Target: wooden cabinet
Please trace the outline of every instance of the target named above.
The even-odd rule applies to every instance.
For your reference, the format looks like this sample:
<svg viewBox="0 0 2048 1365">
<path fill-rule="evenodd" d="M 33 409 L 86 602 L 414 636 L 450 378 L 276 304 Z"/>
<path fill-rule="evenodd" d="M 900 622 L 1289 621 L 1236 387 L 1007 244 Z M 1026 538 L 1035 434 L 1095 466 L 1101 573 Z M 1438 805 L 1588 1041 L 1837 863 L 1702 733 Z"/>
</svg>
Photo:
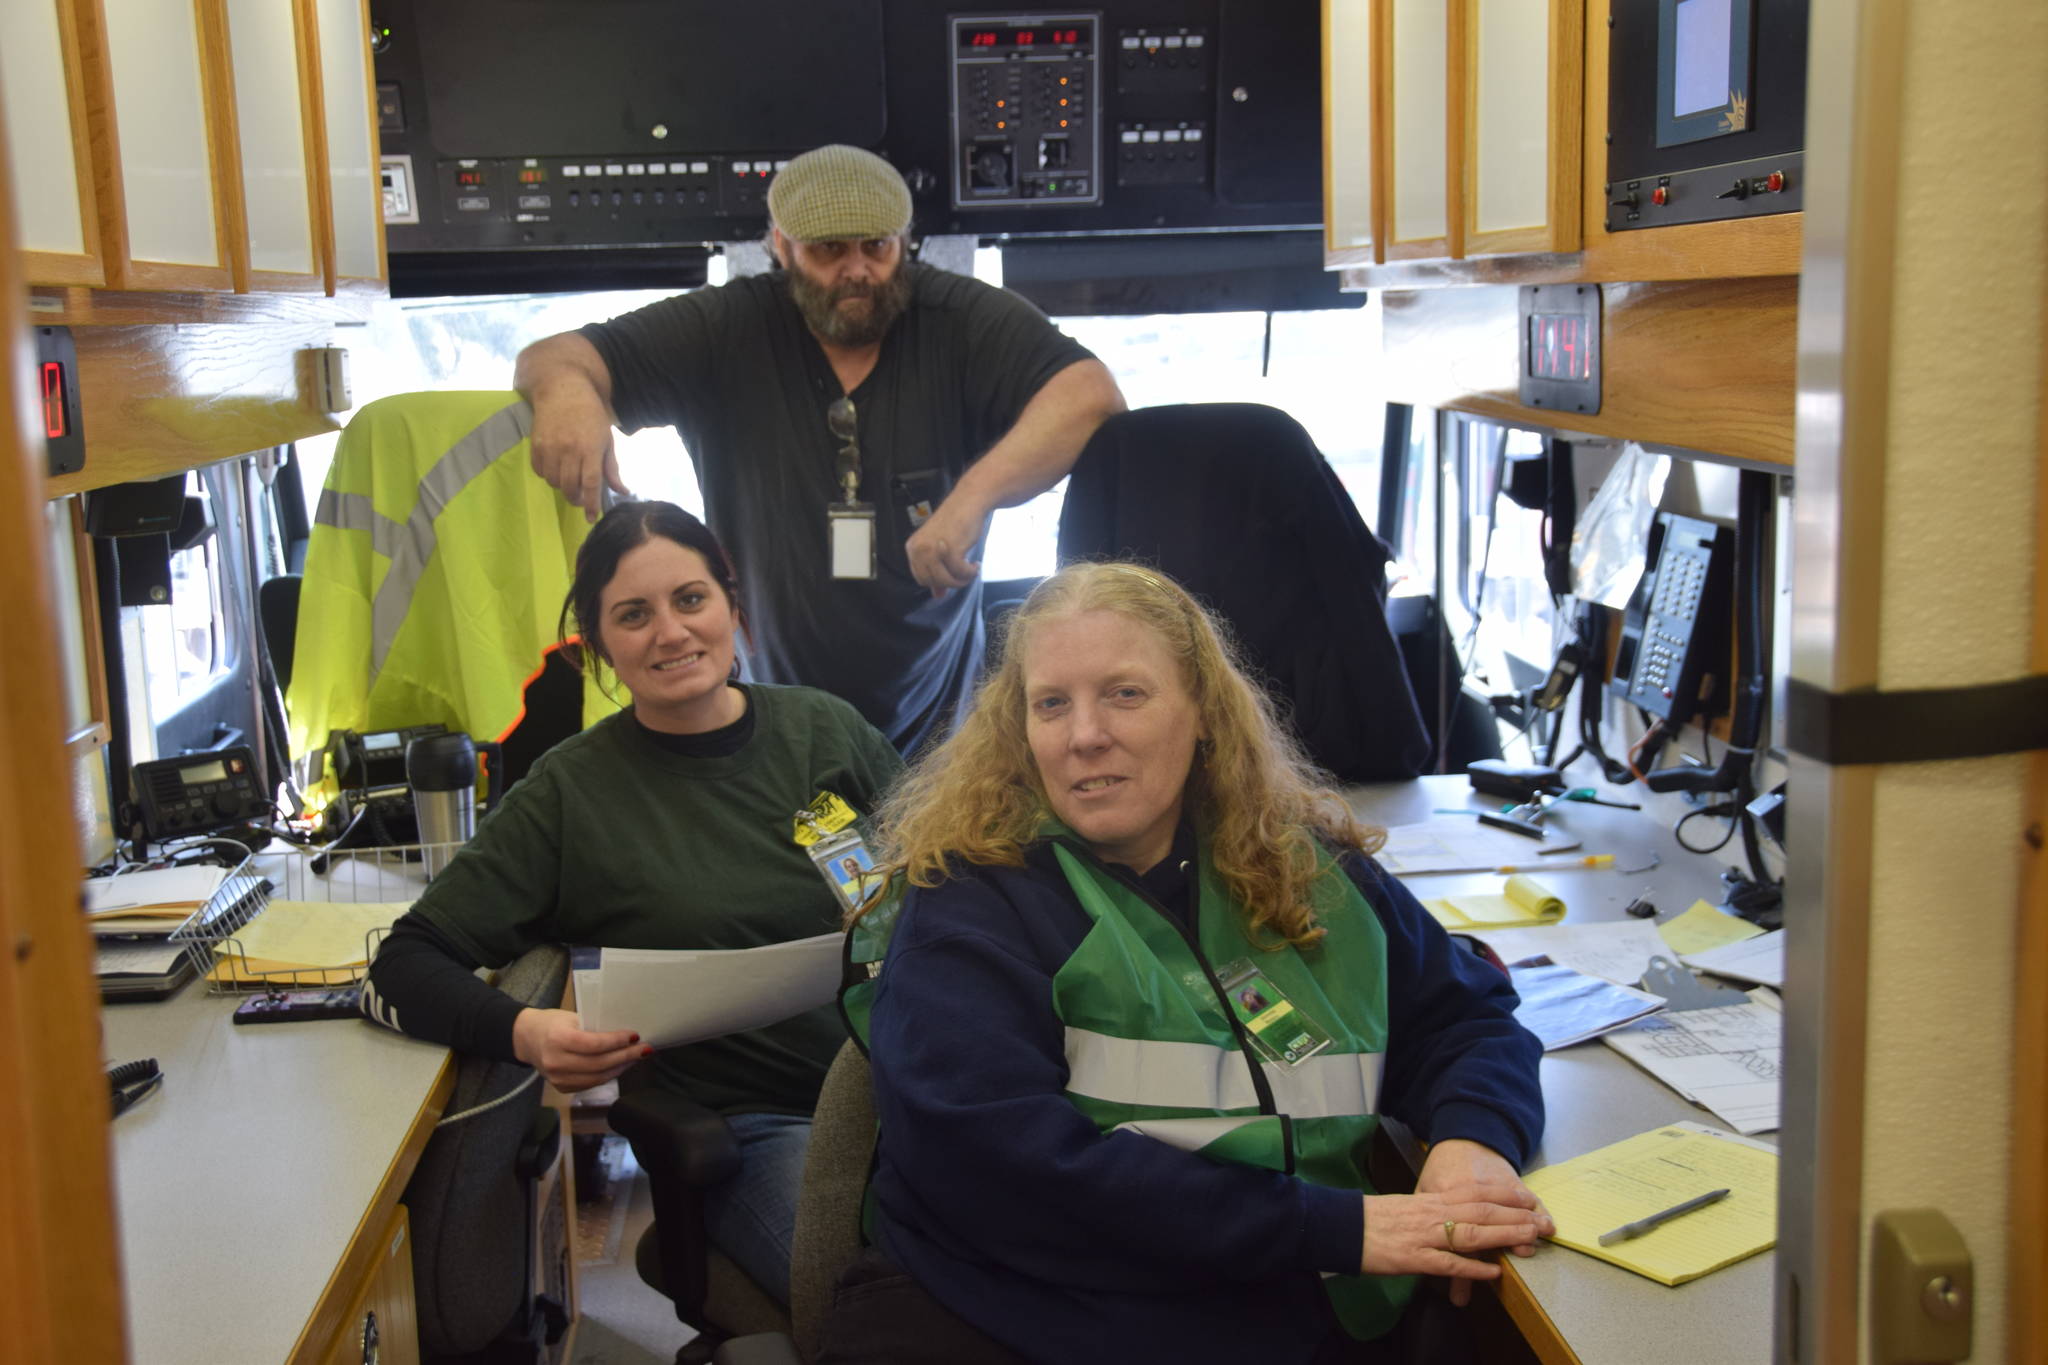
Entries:
<svg viewBox="0 0 2048 1365">
<path fill-rule="evenodd" d="M 30 284 L 180 293 L 381 291 L 385 270 L 365 0 L 7 0 L 8 40 L 0 52 L 17 202 L 24 206 L 24 268 Z"/>
<path fill-rule="evenodd" d="M 324 1352 L 313 1357 L 323 1365 L 419 1365 L 416 1300 L 414 1295 L 408 1215 L 405 1206 L 397 1205 L 378 1238 L 376 1256 L 336 1336 Z"/>
<path fill-rule="evenodd" d="M 1333 267 L 1382 262 L 1428 262 L 1494 254 L 1575 251 L 1580 243 L 1580 155 L 1584 0 L 1325 0 L 1327 227 L 1326 260 Z"/>
</svg>

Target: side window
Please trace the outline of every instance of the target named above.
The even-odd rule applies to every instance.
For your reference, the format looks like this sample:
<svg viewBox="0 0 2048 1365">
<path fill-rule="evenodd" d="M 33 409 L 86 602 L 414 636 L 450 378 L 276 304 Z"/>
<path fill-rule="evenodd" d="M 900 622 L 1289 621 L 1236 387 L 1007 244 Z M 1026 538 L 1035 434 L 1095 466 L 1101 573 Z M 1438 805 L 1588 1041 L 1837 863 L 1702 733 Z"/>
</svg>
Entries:
<svg viewBox="0 0 2048 1365">
<path fill-rule="evenodd" d="M 173 553 L 170 563 L 170 600 L 161 606 L 134 608 L 152 717 L 162 721 L 216 684 L 233 666 L 234 655 L 224 603 L 218 527 L 212 494 L 196 470 L 187 475 L 186 493 L 208 507 L 210 524 L 214 527 L 199 543 Z"/>
</svg>

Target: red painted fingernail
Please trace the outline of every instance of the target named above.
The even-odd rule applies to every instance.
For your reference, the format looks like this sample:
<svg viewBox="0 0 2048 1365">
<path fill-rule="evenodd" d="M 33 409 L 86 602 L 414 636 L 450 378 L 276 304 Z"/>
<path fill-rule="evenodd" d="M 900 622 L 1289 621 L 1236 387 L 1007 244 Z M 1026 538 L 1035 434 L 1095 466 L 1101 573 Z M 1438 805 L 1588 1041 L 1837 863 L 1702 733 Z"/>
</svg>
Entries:
<svg viewBox="0 0 2048 1365">
<path fill-rule="evenodd" d="M 637 1033 L 633 1033 L 629 1039 L 630 1043 L 638 1044 L 641 1040 L 640 1037 Z"/>
<path fill-rule="evenodd" d="M 646 1046 L 641 1049 L 640 1055 L 644 1058 L 653 1055 L 654 1049 L 650 1046 Z"/>
</svg>

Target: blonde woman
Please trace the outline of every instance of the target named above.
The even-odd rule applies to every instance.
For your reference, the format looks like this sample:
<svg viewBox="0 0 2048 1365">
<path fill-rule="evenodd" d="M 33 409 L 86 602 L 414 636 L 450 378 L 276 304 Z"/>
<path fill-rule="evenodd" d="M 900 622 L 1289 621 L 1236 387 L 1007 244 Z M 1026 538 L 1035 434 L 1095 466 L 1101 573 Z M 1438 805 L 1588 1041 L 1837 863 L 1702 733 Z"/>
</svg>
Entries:
<svg viewBox="0 0 2048 1365">
<path fill-rule="evenodd" d="M 1445 1277 L 1460 1303 L 1503 1248 L 1530 1255 L 1551 1221 L 1515 1173 L 1540 1136 L 1539 1045 L 1510 1016 L 1515 1000 L 1504 975 L 1454 946 L 1414 899 L 1368 857 L 1381 835 L 1360 827 L 1308 766 L 1230 656 L 1214 620 L 1174 583 L 1140 565 L 1088 564 L 1066 568 L 1038 587 L 1013 618 L 999 663 L 958 732 L 919 763 L 884 805 L 885 856 L 908 893 L 855 926 L 855 957 L 882 961 L 871 988 L 848 997 L 849 1019 L 869 1036 L 880 1127 L 875 1248 L 841 1286 L 826 1361 L 1331 1361 L 1403 1359 L 1401 1322 L 1417 1276 Z M 1395 1114 L 1433 1144 L 1413 1194 L 1376 1193 L 1364 1163 L 1381 1112 Z"/>
</svg>

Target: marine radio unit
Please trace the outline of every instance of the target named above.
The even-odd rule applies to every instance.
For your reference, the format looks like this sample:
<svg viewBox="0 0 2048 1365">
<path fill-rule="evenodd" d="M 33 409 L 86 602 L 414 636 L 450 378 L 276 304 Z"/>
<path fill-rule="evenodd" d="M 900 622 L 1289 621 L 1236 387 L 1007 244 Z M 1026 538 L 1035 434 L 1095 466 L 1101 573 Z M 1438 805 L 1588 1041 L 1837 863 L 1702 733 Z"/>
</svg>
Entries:
<svg viewBox="0 0 2048 1365">
<path fill-rule="evenodd" d="M 267 822 L 274 804 L 263 794 L 252 750 L 246 746 L 233 746 L 215 751 L 135 764 L 130 775 L 145 839 L 152 842 L 205 833 L 240 824 Z"/>
</svg>

